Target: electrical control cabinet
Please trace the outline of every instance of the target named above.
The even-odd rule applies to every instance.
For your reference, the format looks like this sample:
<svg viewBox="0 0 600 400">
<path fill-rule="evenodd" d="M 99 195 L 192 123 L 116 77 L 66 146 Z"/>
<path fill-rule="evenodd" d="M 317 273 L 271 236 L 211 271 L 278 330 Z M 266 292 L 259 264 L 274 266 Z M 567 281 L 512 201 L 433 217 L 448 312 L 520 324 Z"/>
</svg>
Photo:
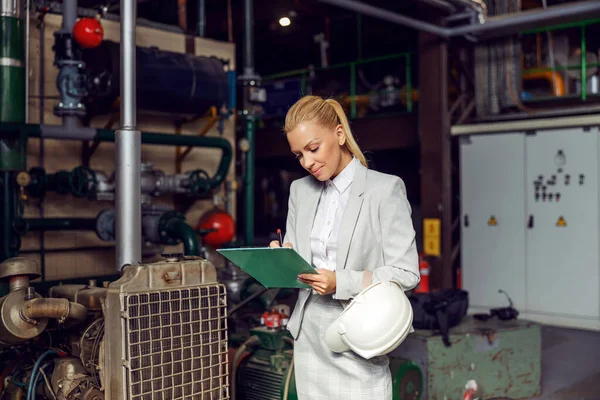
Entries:
<svg viewBox="0 0 600 400">
<path fill-rule="evenodd" d="M 498 290 L 502 289 L 509 293 L 516 307 L 524 307 L 526 294 L 525 285 L 525 194 L 524 155 L 524 135 L 517 133 L 513 134 L 465 137 L 461 138 L 461 173 L 462 237 L 462 275 L 463 285 L 469 292 L 471 304 L 482 307 L 494 307 L 506 299 Z"/>
<path fill-rule="evenodd" d="M 463 287 L 469 291 L 472 310 L 481 311 L 507 304 L 497 291 L 502 288 L 510 295 L 522 316 L 550 324 L 596 329 L 600 330 L 600 326 L 599 183 L 600 140 L 598 128 L 573 128 L 530 132 L 520 132 L 462 137 L 460 142 L 461 172 L 462 235 L 461 240 Z"/>
</svg>

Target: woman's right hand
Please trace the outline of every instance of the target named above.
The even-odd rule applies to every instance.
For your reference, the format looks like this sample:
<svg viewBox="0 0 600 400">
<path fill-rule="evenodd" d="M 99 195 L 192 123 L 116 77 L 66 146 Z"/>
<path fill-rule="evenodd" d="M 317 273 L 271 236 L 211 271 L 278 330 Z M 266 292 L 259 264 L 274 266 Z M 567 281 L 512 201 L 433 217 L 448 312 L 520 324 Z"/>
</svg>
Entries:
<svg viewBox="0 0 600 400">
<path fill-rule="evenodd" d="M 271 240 L 269 247 L 275 248 L 280 247 L 279 242 L 278 240 L 273 240 L 272 242 Z M 293 248 L 292 244 L 288 242 L 283 244 L 283 247 Z"/>
</svg>

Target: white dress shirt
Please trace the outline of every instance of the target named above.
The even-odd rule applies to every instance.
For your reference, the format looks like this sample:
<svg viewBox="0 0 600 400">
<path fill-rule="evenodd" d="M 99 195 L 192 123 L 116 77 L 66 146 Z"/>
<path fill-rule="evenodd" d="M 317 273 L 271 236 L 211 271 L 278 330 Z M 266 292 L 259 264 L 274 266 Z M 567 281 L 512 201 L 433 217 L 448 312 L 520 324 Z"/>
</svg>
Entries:
<svg viewBox="0 0 600 400">
<path fill-rule="evenodd" d="M 360 162 L 354 156 L 351 162 L 346 166 L 338 176 L 325 182 L 323 190 L 320 197 L 317 210 L 310 237 L 312 256 L 312 262 L 314 267 L 334 271 L 336 270 L 337 248 L 337 241 L 343 214 L 349 199 L 350 189 L 354 175 L 356 163 Z"/>
</svg>

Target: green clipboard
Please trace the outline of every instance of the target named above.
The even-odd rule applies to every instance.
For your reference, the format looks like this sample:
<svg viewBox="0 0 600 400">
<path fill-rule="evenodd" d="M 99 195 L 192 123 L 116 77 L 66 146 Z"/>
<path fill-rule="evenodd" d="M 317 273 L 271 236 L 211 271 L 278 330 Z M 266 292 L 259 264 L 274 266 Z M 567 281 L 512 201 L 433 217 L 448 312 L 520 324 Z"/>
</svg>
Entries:
<svg viewBox="0 0 600 400">
<path fill-rule="evenodd" d="M 219 249 L 217 251 L 234 264 L 249 274 L 260 283 L 267 288 L 310 288 L 310 286 L 298 281 L 298 274 L 318 274 L 318 272 L 309 264 L 293 249 L 285 247 L 274 248 L 268 247 L 260 247 L 258 248 L 247 248 Z"/>
</svg>

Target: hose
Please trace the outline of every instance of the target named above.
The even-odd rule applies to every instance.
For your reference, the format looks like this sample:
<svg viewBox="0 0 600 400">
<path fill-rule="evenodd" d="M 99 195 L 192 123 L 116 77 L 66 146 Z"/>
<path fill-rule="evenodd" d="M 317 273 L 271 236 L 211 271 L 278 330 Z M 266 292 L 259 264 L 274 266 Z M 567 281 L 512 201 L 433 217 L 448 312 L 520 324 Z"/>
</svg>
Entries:
<svg viewBox="0 0 600 400">
<path fill-rule="evenodd" d="M 36 361 L 33 368 L 32 373 L 30 377 L 29 382 L 27 393 L 27 400 L 33 400 L 35 388 L 35 383 L 37 380 L 37 376 L 38 370 L 43 360 L 48 356 L 54 355 L 58 355 L 58 352 L 55 350 L 48 350 L 42 354 Z"/>
<path fill-rule="evenodd" d="M 51 318 L 56 319 L 62 322 L 68 319 L 78 323 L 84 321 L 87 316 L 87 311 L 86 307 L 80 304 L 71 302 L 63 298 L 37 298 L 26 301 L 22 310 L 22 316 L 26 319 L 34 320 L 36 319 Z"/>
<path fill-rule="evenodd" d="M 286 378 L 284 386 L 284 391 L 282 400 L 288 400 L 290 384 L 291 384 L 291 379 L 293 375 L 294 365 L 294 356 L 292 353 L 292 358 L 286 374 Z M 284 338 L 283 340 L 291 344 L 293 348 L 294 342 L 292 339 L 288 338 Z"/>
<path fill-rule="evenodd" d="M 259 340 L 258 336 L 254 335 L 250 337 L 237 349 L 233 359 L 233 366 L 231 380 L 231 400 L 236 400 L 236 393 L 237 381 L 236 383 L 238 365 L 241 360 L 243 354 L 247 348 L 258 344 Z"/>
</svg>

